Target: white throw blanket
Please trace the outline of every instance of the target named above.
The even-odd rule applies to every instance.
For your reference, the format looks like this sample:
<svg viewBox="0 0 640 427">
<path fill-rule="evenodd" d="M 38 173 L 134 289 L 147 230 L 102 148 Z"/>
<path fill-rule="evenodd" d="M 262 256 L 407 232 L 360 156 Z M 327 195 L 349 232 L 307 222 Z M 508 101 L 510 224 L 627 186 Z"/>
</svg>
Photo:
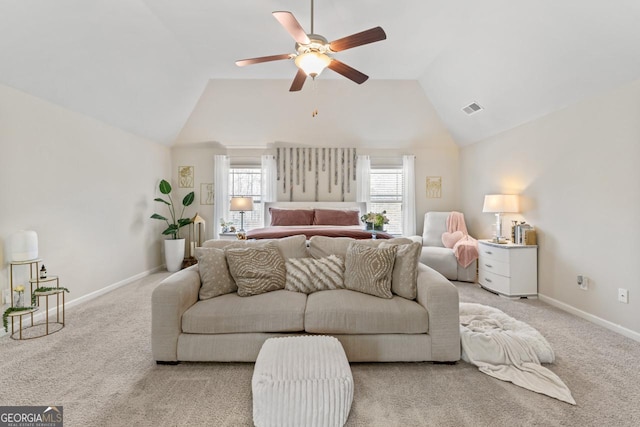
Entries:
<svg viewBox="0 0 640 427">
<path fill-rule="evenodd" d="M 525 323 L 512 318 L 496 308 L 470 303 L 460 303 L 460 324 L 462 351 L 462 359 L 479 367 L 480 371 L 501 380 L 511 382 L 519 386 L 554 398 L 575 405 L 575 401 L 570 391 L 560 378 L 539 363 L 552 363 L 555 358 L 552 348 L 545 338 L 536 330 Z"/>
</svg>

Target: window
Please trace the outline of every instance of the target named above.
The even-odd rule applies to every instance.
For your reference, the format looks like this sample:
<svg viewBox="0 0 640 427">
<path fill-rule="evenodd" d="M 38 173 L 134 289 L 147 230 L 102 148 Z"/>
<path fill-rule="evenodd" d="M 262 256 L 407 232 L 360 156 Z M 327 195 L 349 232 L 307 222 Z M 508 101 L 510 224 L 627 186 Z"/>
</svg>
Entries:
<svg viewBox="0 0 640 427">
<path fill-rule="evenodd" d="M 389 221 L 385 228 L 388 233 L 402 235 L 403 173 L 401 168 L 386 167 L 382 168 L 372 167 L 370 174 L 370 201 L 367 208 L 369 212 L 380 212 L 385 211 Z"/>
<path fill-rule="evenodd" d="M 258 167 L 231 167 L 229 170 L 229 197 L 240 196 L 253 198 L 254 210 L 245 212 L 244 219 L 244 229 L 247 230 L 263 227 L 263 204 L 261 200 L 261 169 Z M 235 212 L 229 211 L 225 219 L 232 222 L 237 229 L 240 229 L 241 219 L 240 212 Z"/>
</svg>

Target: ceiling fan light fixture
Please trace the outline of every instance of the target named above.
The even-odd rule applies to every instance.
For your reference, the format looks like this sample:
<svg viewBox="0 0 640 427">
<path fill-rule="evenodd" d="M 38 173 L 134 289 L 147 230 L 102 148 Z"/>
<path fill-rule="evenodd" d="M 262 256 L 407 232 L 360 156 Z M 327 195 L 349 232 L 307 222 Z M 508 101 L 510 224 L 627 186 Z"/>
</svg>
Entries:
<svg viewBox="0 0 640 427">
<path fill-rule="evenodd" d="M 330 64 L 332 59 L 327 55 L 323 53 L 317 52 L 311 52 L 303 53 L 297 56 L 295 60 L 296 66 L 305 72 L 309 76 L 313 78 L 317 76 Z"/>
</svg>

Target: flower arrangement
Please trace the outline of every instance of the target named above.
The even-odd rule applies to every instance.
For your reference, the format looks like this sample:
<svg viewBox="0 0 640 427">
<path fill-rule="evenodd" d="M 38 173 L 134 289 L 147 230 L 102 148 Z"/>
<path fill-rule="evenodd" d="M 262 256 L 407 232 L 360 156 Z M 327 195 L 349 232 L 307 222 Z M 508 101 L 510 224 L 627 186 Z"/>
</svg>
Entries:
<svg viewBox="0 0 640 427">
<path fill-rule="evenodd" d="M 14 290 L 18 295 L 14 303 L 16 307 L 23 307 L 24 305 L 24 294 L 25 288 L 23 285 L 19 285 L 14 288 Z"/>
<path fill-rule="evenodd" d="M 225 219 L 221 218 L 220 220 L 221 230 L 224 233 L 231 232 L 235 232 L 235 228 L 232 221 L 226 222 Z"/>
<path fill-rule="evenodd" d="M 367 229 L 382 230 L 384 225 L 389 223 L 389 219 L 386 215 L 386 210 L 380 212 L 370 212 L 366 214 L 361 216 L 361 221 L 367 224 Z"/>
</svg>

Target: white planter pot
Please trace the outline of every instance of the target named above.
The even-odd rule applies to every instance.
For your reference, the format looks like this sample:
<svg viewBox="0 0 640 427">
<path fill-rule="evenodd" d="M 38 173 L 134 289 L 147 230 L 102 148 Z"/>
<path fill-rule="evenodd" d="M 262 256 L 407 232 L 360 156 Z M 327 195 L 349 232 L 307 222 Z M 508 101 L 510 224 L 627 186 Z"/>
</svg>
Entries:
<svg viewBox="0 0 640 427">
<path fill-rule="evenodd" d="M 175 272 L 180 270 L 184 258 L 185 246 L 185 239 L 169 239 L 164 241 L 165 263 L 168 272 Z"/>
</svg>

